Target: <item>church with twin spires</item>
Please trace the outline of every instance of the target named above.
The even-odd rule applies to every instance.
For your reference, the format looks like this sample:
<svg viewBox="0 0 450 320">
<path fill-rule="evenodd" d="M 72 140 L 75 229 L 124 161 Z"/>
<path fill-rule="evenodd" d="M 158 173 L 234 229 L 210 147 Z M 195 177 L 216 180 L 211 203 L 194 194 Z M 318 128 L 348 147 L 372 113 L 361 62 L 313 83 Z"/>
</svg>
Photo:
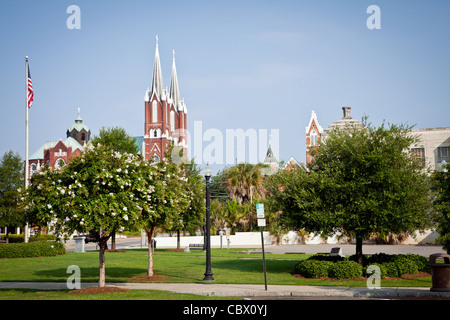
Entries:
<svg viewBox="0 0 450 320">
<path fill-rule="evenodd" d="M 156 35 L 156 46 L 151 88 L 148 88 L 145 93 L 145 109 L 144 136 L 135 138 L 145 160 L 157 161 L 163 159 L 170 143 L 183 149 L 183 155 L 187 156 L 187 110 L 185 102 L 180 96 L 175 60 L 175 53 L 173 50 L 173 55 L 172 70 L 169 90 L 164 87 L 159 53 L 158 38 Z"/>
</svg>

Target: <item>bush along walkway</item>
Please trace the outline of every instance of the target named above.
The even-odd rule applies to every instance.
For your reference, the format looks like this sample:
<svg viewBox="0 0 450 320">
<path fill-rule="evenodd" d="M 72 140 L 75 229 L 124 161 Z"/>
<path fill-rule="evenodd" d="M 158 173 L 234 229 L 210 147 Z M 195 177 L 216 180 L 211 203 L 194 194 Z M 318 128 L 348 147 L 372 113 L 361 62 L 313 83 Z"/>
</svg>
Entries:
<svg viewBox="0 0 450 320">
<path fill-rule="evenodd" d="M 378 253 L 368 257 L 364 255 L 363 262 L 363 266 L 354 261 L 357 257 L 353 256 L 347 258 L 339 256 L 314 255 L 309 258 L 298 263 L 295 267 L 294 273 L 302 276 L 306 278 L 323 278 L 346 279 L 357 279 L 363 277 L 372 277 L 376 271 L 380 279 L 408 277 L 421 277 L 429 275 L 430 269 L 428 259 L 422 256 L 414 254 L 392 254 Z"/>
</svg>

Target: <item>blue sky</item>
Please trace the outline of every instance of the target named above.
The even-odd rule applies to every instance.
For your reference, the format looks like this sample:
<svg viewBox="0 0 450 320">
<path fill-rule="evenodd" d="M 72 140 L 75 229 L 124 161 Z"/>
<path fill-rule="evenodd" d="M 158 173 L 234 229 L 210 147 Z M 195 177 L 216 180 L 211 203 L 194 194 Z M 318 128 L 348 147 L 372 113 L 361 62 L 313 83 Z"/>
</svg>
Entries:
<svg viewBox="0 0 450 320">
<path fill-rule="evenodd" d="M 95 136 L 102 127 L 120 126 L 133 136 L 143 135 L 145 89 L 150 86 L 155 47 L 155 35 L 158 35 L 164 85 L 169 88 L 173 48 L 175 50 L 180 93 L 188 107 L 188 129 L 192 130 L 195 121 L 202 121 L 203 130 L 214 128 L 223 132 L 227 129 L 279 129 L 279 159 L 286 161 L 293 155 L 300 162 L 305 162 L 305 132 L 312 110 L 316 112 L 323 128 L 342 117 L 342 106 L 351 106 L 353 118 L 360 119 L 366 114 L 375 126 L 383 122 L 415 124 L 417 128 L 449 127 L 450 29 L 450 2 L 445 0 L 395 1 L 311 1 L 186 1 L 77 1 L 38 1 L 0 0 L 0 97 L 1 125 L 0 155 L 12 149 L 25 157 L 25 55 L 29 56 L 35 96 L 30 115 L 30 155 L 46 141 L 64 139 L 67 128 L 73 123 L 79 107 L 83 119 Z M 367 7 L 374 4 L 381 9 L 381 30 L 369 30 L 366 25 Z M 69 30 L 65 22 L 71 15 L 65 12 L 70 5 L 78 5 L 81 11 L 81 30 Z"/>
</svg>

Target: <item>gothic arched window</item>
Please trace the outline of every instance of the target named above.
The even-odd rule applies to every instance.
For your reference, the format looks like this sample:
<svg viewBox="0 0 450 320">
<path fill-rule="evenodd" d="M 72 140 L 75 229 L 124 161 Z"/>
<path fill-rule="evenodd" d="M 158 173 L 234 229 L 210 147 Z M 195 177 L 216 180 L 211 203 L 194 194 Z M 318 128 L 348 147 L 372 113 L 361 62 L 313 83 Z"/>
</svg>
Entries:
<svg viewBox="0 0 450 320">
<path fill-rule="evenodd" d="M 171 132 L 175 131 L 175 115 L 173 109 L 170 113 L 170 128 Z"/>
<path fill-rule="evenodd" d="M 310 145 L 313 146 L 317 146 L 318 144 L 318 135 L 316 130 L 312 130 L 310 134 Z"/>
<path fill-rule="evenodd" d="M 152 103 L 152 119 L 154 123 L 157 122 L 158 122 L 158 109 L 157 102 L 155 99 Z"/>
</svg>

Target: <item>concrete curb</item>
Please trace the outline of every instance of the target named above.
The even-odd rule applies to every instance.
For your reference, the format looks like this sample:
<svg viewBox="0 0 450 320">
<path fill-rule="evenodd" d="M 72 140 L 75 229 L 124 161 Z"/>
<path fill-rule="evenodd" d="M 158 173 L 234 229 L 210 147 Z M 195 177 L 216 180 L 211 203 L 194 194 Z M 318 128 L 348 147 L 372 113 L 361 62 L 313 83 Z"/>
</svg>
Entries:
<svg viewBox="0 0 450 320">
<path fill-rule="evenodd" d="M 189 293 L 199 295 L 223 297 L 331 297 L 344 297 L 352 298 L 356 297 L 365 298 L 404 298 L 408 297 L 423 298 L 450 298 L 450 292 L 432 292 L 429 288 L 417 287 L 383 287 L 379 289 L 370 289 L 366 287 L 349 287 L 315 286 L 275 285 L 269 285 L 267 292 L 263 285 L 219 284 L 183 283 L 107 283 L 107 286 L 112 286 L 122 288 L 139 290 L 140 289 L 161 290 L 179 293 Z M 60 282 L 0 282 L 0 289 L 10 289 L 17 288 L 21 289 L 58 290 L 63 290 L 67 289 L 66 283 Z M 81 288 L 96 287 L 97 283 L 82 283 Z"/>
</svg>

